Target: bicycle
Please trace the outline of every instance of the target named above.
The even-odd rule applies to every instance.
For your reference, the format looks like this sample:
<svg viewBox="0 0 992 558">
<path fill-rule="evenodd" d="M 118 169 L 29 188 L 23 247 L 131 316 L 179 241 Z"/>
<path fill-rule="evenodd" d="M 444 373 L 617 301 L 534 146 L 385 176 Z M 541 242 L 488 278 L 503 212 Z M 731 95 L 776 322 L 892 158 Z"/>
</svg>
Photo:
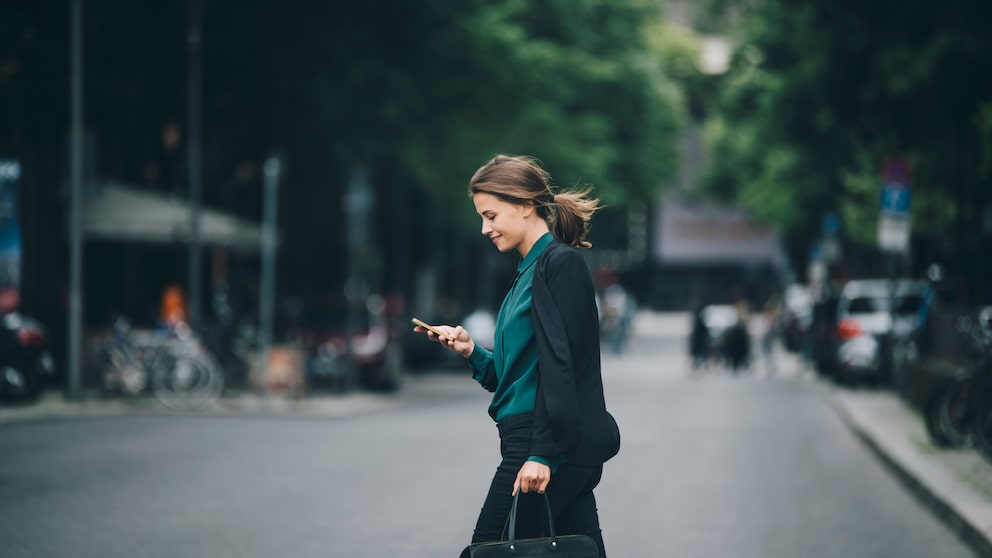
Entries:
<svg viewBox="0 0 992 558">
<path fill-rule="evenodd" d="M 977 360 L 962 377 L 948 381 L 935 391 L 926 404 L 924 416 L 928 433 L 935 444 L 942 447 L 974 446 L 986 460 L 992 462 L 992 307 L 986 307 L 979 314 L 976 325 L 970 319 L 962 318 L 958 323 L 959 331 L 970 334 L 975 341 L 980 353 Z"/>
<path fill-rule="evenodd" d="M 979 319 L 979 323 L 983 333 L 983 352 L 982 357 L 984 369 L 984 380 L 981 385 L 980 392 L 976 398 L 977 402 L 974 412 L 971 425 L 971 431 L 974 445 L 986 460 L 992 463 L 992 307 L 987 307 L 982 312 Z"/>
<path fill-rule="evenodd" d="M 166 330 L 132 330 L 126 319 L 118 319 L 104 352 L 104 387 L 109 391 L 134 397 L 149 390 L 160 403 L 173 410 L 195 410 L 202 409 L 218 399 L 224 387 L 224 374 L 186 324 L 178 324 Z"/>
</svg>

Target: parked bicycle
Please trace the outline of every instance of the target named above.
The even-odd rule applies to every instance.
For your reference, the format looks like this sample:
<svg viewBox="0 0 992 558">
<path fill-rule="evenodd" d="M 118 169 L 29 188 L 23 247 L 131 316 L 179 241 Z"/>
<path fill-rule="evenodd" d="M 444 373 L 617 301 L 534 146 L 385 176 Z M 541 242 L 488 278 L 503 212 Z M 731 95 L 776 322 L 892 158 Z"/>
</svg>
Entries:
<svg viewBox="0 0 992 558">
<path fill-rule="evenodd" d="M 194 410 L 203 408 L 217 399 L 223 390 L 225 375 L 186 324 L 181 323 L 164 330 L 132 330 L 127 319 L 119 318 L 114 321 L 113 331 L 104 348 L 103 365 L 103 388 L 110 393 L 132 396 L 150 391 L 163 405 L 175 410 Z"/>
<path fill-rule="evenodd" d="M 974 446 L 986 460 L 992 462 L 992 307 L 986 307 L 980 312 L 976 323 L 966 317 L 959 320 L 958 329 L 971 335 L 975 340 L 980 352 L 975 362 L 963 376 L 949 381 L 936 390 L 927 402 L 925 409 L 925 420 L 928 433 L 935 444 L 944 447 Z"/>
</svg>

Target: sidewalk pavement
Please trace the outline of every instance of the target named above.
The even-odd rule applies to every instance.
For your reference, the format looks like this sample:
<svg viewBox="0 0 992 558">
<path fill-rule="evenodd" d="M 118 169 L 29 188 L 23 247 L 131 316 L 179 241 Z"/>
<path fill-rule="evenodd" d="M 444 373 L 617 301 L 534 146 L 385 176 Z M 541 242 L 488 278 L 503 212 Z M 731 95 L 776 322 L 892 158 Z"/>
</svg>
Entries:
<svg viewBox="0 0 992 558">
<path fill-rule="evenodd" d="M 930 442 L 921 414 L 896 394 L 887 390 L 854 390 L 828 386 L 829 399 L 846 423 L 915 494 L 925 504 L 980 555 L 992 557 L 992 464 L 984 460 L 974 448 L 954 449 L 937 448 Z"/>
</svg>

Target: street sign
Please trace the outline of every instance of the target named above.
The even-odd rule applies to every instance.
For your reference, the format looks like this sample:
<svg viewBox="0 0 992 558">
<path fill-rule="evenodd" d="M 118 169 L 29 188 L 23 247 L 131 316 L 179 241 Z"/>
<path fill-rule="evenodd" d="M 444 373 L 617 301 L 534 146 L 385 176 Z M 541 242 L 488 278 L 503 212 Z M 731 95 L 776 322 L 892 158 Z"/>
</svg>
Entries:
<svg viewBox="0 0 992 558">
<path fill-rule="evenodd" d="M 909 185 L 910 181 L 910 167 L 907 159 L 899 154 L 887 157 L 883 164 L 882 173 L 883 182 L 881 196 L 878 235 L 879 247 L 884 251 L 902 254 L 906 254 L 909 248 L 910 226 L 910 212 L 911 194 Z"/>
<path fill-rule="evenodd" d="M 910 181 L 910 166 L 908 161 L 903 155 L 893 155 L 886 158 L 883 164 L 883 181 L 886 183 L 895 183 L 908 185 Z"/>
<path fill-rule="evenodd" d="M 908 218 L 897 218 L 882 216 L 879 221 L 878 238 L 879 246 L 883 251 L 904 254 L 908 252 L 910 232 L 910 222 Z"/>
<path fill-rule="evenodd" d="M 885 214 L 896 216 L 909 214 L 911 196 L 909 188 L 905 184 L 891 183 L 883 185 L 882 194 L 881 211 Z"/>
</svg>

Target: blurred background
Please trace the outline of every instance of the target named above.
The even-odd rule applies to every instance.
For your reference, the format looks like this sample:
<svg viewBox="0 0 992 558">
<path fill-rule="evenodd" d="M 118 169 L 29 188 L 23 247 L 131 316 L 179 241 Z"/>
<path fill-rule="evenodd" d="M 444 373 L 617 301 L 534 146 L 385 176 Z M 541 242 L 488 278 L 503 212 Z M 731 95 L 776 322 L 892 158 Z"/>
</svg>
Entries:
<svg viewBox="0 0 992 558">
<path fill-rule="evenodd" d="M 992 41 L 985 27 L 992 4 L 977 0 L 870 2 L 847 0 L 633 0 L 286 2 L 76 0 L 5 4 L 0 22 L 0 277 L 2 312 L 32 319 L 44 335 L 52 386 L 69 390 L 141 391 L 148 379 L 128 383 L 120 342 L 141 332 L 185 338 L 177 323 L 188 324 L 233 389 L 395 389 L 400 373 L 426 365 L 438 352 L 409 342 L 409 316 L 437 323 L 472 323 L 484 333 L 518 262 L 495 252 L 482 236 L 465 187 L 474 170 L 496 153 L 527 154 L 540 158 L 560 188 L 589 183 L 608 207 L 593 221 L 587 263 L 595 270 L 603 306 L 622 288 L 624 308 L 687 312 L 709 306 L 773 307 L 794 312 L 794 350 L 813 355 L 814 304 L 835 303 L 847 281 L 880 278 L 893 287 L 879 296 L 894 298 L 896 277 L 937 285 L 948 309 L 992 303 L 988 256 L 992 251 Z"/>
</svg>

